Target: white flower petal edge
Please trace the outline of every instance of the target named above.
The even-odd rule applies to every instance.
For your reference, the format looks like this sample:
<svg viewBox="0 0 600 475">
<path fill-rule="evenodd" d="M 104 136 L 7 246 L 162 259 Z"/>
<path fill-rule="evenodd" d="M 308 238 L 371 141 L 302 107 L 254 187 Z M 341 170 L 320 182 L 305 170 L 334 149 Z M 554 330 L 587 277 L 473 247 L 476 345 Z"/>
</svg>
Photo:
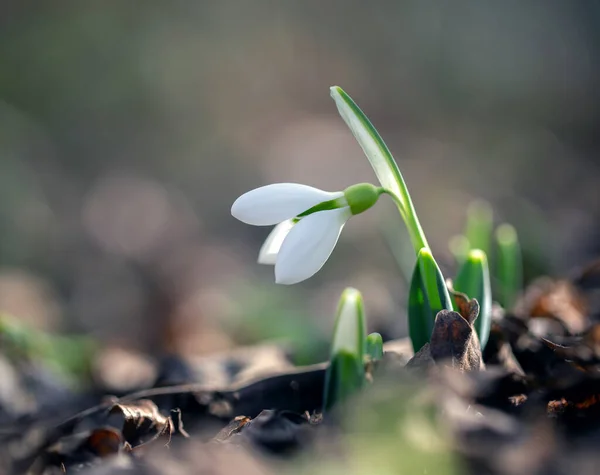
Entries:
<svg viewBox="0 0 600 475">
<path fill-rule="evenodd" d="M 294 225 L 293 220 L 290 219 L 282 222 L 273 228 L 273 229 L 264 242 L 259 252 L 258 262 L 259 264 L 274 265 L 276 262 L 277 256 L 283 242 Z"/>
<path fill-rule="evenodd" d="M 265 186 L 249 191 L 238 198 L 232 205 L 231 214 L 240 221 L 252 225 L 273 225 L 295 217 L 314 206 L 322 202 L 332 200 L 343 196 L 343 192 L 328 192 L 306 185 L 291 183 L 279 183 Z"/>
<path fill-rule="evenodd" d="M 306 280 L 320 270 L 331 254 L 336 244 L 340 234 L 346 222 L 352 215 L 348 207 L 318 212 L 301 219 L 291 230 L 283 242 L 277 257 L 275 268 L 275 275 L 276 283 L 290 285 Z"/>
</svg>

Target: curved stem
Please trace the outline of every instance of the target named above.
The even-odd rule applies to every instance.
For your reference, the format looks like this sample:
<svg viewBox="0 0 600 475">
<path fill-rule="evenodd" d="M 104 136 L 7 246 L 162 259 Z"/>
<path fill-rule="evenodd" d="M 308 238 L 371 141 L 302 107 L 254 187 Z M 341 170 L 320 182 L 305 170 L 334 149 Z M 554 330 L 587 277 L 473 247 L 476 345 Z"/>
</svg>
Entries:
<svg viewBox="0 0 600 475">
<path fill-rule="evenodd" d="M 404 203 L 391 191 L 383 189 L 383 193 L 385 193 L 393 199 L 399 210 L 401 216 L 409 232 L 409 235 L 417 256 L 421 248 L 429 248 L 424 232 L 421 226 L 409 196 L 407 196 Z"/>
</svg>

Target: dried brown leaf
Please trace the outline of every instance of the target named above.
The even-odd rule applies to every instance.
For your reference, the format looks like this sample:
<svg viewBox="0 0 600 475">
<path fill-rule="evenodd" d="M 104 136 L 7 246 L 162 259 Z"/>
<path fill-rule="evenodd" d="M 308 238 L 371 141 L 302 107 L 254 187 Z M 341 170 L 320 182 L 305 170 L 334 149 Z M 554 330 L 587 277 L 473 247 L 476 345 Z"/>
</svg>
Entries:
<svg viewBox="0 0 600 475">
<path fill-rule="evenodd" d="M 448 282 L 448 289 L 455 303 L 459 310 L 460 315 L 470 324 L 473 325 L 475 321 L 479 314 L 480 309 L 479 304 L 476 299 L 469 299 L 467 295 L 463 293 L 454 290 L 450 282 Z"/>
<path fill-rule="evenodd" d="M 113 428 L 100 428 L 94 430 L 87 439 L 84 446 L 91 452 L 100 457 L 104 457 L 116 454 L 120 451 L 123 446 L 124 441 L 120 432 Z"/>
<path fill-rule="evenodd" d="M 425 369 L 431 367 L 435 365 L 435 361 L 431 355 L 430 344 L 426 343 L 406 364 L 406 368 L 419 369 Z"/>
<path fill-rule="evenodd" d="M 577 342 L 572 345 L 561 345 L 544 338 L 541 339 L 545 345 L 554 351 L 554 353 L 570 362 L 579 369 L 596 374 L 600 365 L 600 324 L 596 324 L 588 329 Z"/>
<path fill-rule="evenodd" d="M 220 430 L 213 440 L 217 442 L 222 442 L 226 440 L 235 434 L 240 432 L 245 425 L 251 421 L 251 418 L 244 416 L 236 416 L 227 426 Z"/>
<path fill-rule="evenodd" d="M 162 436 L 166 436 L 169 440 L 173 432 L 173 423 L 171 418 L 161 414 L 155 403 L 150 400 L 139 400 L 132 402 L 115 404 L 108 413 L 114 416 L 119 416 L 123 418 L 121 428 L 124 439 L 134 447 L 154 440 Z"/>
<path fill-rule="evenodd" d="M 409 361 L 405 367 L 410 368 L 428 368 L 437 363 L 445 362 L 462 371 L 467 371 L 483 369 L 484 365 L 478 337 L 471 323 L 458 312 L 443 310 L 437 314 L 430 342 L 422 347 Z M 474 312 L 478 312 L 478 306 L 475 300 L 476 307 L 469 303 L 462 308 L 467 312 L 468 318 L 472 318 Z"/>
<path fill-rule="evenodd" d="M 483 360 L 479 342 L 477 335 L 472 325 L 460 314 L 454 311 L 442 310 L 437 314 L 435 323 L 430 342 L 430 349 L 432 358 L 437 362 L 444 360 L 450 360 L 452 366 L 464 371 L 476 370 L 484 368 Z"/>
</svg>

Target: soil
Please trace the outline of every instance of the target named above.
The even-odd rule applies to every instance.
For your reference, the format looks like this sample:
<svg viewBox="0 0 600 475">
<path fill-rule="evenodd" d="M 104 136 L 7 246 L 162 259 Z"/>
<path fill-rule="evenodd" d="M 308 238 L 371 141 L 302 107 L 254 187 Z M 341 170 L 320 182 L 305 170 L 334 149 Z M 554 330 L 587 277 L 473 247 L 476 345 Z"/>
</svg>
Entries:
<svg viewBox="0 0 600 475">
<path fill-rule="evenodd" d="M 22 365 L 0 356 L 0 448 L 1 474 L 55 474 L 66 473 L 103 474 L 252 474 L 309 473 L 388 474 L 392 473 L 463 474 L 597 474 L 600 457 L 600 262 L 594 262 L 568 279 L 541 279 L 531 284 L 515 308 L 508 311 L 496 306 L 489 342 L 482 353 L 473 326 L 477 304 L 456 293 L 462 311 L 439 313 L 430 343 L 413 355 L 409 340 L 387 341 L 382 361 L 366 363 L 369 383 L 360 393 L 338 405 L 331 413 L 321 414 L 326 363 L 307 367 L 293 367 L 283 352 L 273 352 L 274 366 L 264 374 L 253 373 L 253 362 L 264 353 L 262 346 L 220 358 L 218 385 L 190 363 L 174 356 L 162 357 L 154 380 L 138 391 L 121 394 L 100 385 L 82 394 L 57 385 L 44 371 L 28 362 Z"/>
</svg>

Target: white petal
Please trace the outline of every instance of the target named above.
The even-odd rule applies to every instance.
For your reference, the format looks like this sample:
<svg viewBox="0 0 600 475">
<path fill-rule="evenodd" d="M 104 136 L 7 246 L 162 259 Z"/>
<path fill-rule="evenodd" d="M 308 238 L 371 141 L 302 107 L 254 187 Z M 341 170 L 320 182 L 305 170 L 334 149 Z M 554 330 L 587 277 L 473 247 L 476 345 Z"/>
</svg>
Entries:
<svg viewBox="0 0 600 475">
<path fill-rule="evenodd" d="M 324 264 L 332 252 L 344 225 L 351 216 L 349 207 L 345 207 L 332 210 L 317 212 L 301 219 L 291 230 L 280 248 L 275 267 L 276 282 L 282 284 L 293 284 L 304 280 L 315 274 Z"/>
<path fill-rule="evenodd" d="M 273 229 L 264 242 L 259 252 L 258 263 L 261 264 L 274 265 L 279 251 L 284 240 L 294 225 L 293 220 L 290 219 L 282 222 L 273 228 Z"/>
<path fill-rule="evenodd" d="M 327 192 L 306 185 L 291 183 L 279 183 L 265 186 L 249 191 L 238 198 L 232 206 L 231 213 L 234 217 L 245 223 L 253 225 L 273 225 L 294 217 L 322 202 L 332 200 L 343 196 L 343 192 Z"/>
</svg>

